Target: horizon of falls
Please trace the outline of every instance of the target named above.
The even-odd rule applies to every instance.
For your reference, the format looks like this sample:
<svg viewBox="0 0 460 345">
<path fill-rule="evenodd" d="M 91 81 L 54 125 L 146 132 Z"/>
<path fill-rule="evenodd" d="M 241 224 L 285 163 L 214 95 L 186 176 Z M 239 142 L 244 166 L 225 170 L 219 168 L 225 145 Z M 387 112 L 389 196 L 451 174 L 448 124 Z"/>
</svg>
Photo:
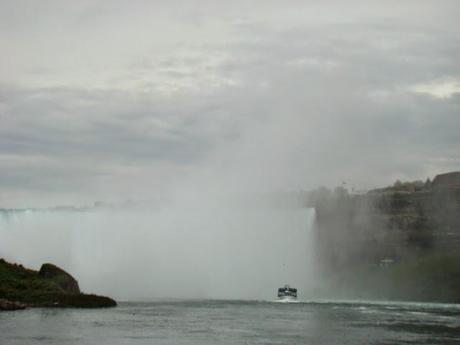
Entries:
<svg viewBox="0 0 460 345">
<path fill-rule="evenodd" d="M 213 298 L 273 300 L 278 287 L 287 284 L 298 287 L 301 299 L 311 284 L 312 270 L 311 236 L 315 210 L 302 208 L 247 207 L 243 206 L 227 208 L 192 206 L 180 209 L 142 210 L 96 210 L 83 212 L 35 210 L 0 214 L 0 256 L 9 261 L 20 263 L 29 268 L 38 269 L 42 263 L 51 262 L 65 269 L 77 279 L 83 292 L 109 295 L 120 300 L 149 300 L 163 298 Z"/>
</svg>

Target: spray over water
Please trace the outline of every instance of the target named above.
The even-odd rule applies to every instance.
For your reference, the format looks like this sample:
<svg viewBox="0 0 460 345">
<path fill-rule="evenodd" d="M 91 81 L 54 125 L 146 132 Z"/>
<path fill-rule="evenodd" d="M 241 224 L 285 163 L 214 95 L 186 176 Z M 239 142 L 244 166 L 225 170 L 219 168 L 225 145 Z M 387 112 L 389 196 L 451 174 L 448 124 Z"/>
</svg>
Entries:
<svg viewBox="0 0 460 345">
<path fill-rule="evenodd" d="M 305 289 L 308 285 L 309 250 L 307 246 L 312 216 L 311 209 L 278 209 L 267 207 L 202 208 L 192 206 L 186 209 L 166 209 L 154 211 L 138 210 L 105 210 L 82 212 L 32 211 L 16 214 L 0 221 L 0 240 L 2 244 L 2 256 L 34 268 L 45 262 L 56 263 L 75 275 L 84 291 L 106 294 L 122 299 L 191 298 L 272 299 L 276 288 L 287 282 Z"/>
</svg>

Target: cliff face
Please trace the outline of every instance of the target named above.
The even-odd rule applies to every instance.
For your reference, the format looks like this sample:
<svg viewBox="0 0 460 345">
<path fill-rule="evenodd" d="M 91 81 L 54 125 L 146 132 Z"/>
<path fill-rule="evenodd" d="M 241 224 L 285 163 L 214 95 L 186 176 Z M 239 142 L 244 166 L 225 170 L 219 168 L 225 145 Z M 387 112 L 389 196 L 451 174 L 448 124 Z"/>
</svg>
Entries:
<svg viewBox="0 0 460 345">
<path fill-rule="evenodd" d="M 316 208 L 317 219 L 316 244 L 319 264 L 325 272 L 331 275 L 341 276 L 351 290 L 365 286 L 373 279 L 383 285 L 385 279 L 389 288 L 387 292 L 395 290 L 389 294 L 401 298 L 417 295 L 422 299 L 437 300 L 460 300 L 460 221 L 460 173 L 451 173 L 438 176 L 432 182 L 420 183 L 397 183 L 392 187 L 372 191 L 362 195 L 350 195 L 344 192 L 325 193 L 313 194 L 308 203 Z M 356 272 L 364 269 L 368 277 L 355 286 L 352 278 Z M 431 288 L 438 288 L 439 295 L 428 293 Z M 381 278 L 383 271 L 386 279 Z"/>
<path fill-rule="evenodd" d="M 37 307 L 67 307 L 88 308 L 109 307 L 116 306 L 116 302 L 108 297 L 84 294 L 80 293 L 77 281 L 69 274 L 55 265 L 49 264 L 44 264 L 39 272 L 25 268 L 21 265 L 11 264 L 0 258 L 0 302 L 0 310 L 21 309 L 26 306 Z"/>
</svg>

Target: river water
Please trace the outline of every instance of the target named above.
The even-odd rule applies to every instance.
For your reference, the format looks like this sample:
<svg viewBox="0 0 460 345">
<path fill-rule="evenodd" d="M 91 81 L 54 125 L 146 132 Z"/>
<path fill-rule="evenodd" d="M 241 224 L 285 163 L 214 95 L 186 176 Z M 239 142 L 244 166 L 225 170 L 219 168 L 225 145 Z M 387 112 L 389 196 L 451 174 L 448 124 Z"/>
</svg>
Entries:
<svg viewBox="0 0 460 345">
<path fill-rule="evenodd" d="M 397 303 L 318 302 L 292 303 L 190 300 L 186 301 L 167 301 L 143 303 L 121 303 L 117 308 L 88 310 L 68 309 L 31 309 L 24 311 L 0 313 L 0 345 L 24 344 L 97 344 L 101 345 L 138 344 L 285 344 L 460 344 L 460 305 Z"/>
</svg>

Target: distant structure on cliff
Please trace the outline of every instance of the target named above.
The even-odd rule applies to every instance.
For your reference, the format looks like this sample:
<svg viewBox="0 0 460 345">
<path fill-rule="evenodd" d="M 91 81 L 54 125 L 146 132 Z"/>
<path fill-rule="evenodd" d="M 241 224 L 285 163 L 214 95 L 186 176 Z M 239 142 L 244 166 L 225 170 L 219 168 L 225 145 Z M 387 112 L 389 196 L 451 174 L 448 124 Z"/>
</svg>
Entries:
<svg viewBox="0 0 460 345">
<path fill-rule="evenodd" d="M 460 171 L 456 171 L 458 172 L 452 172 L 436 175 L 432 183 L 432 188 L 435 189 L 455 189 L 459 188 L 460 190 Z"/>
</svg>

